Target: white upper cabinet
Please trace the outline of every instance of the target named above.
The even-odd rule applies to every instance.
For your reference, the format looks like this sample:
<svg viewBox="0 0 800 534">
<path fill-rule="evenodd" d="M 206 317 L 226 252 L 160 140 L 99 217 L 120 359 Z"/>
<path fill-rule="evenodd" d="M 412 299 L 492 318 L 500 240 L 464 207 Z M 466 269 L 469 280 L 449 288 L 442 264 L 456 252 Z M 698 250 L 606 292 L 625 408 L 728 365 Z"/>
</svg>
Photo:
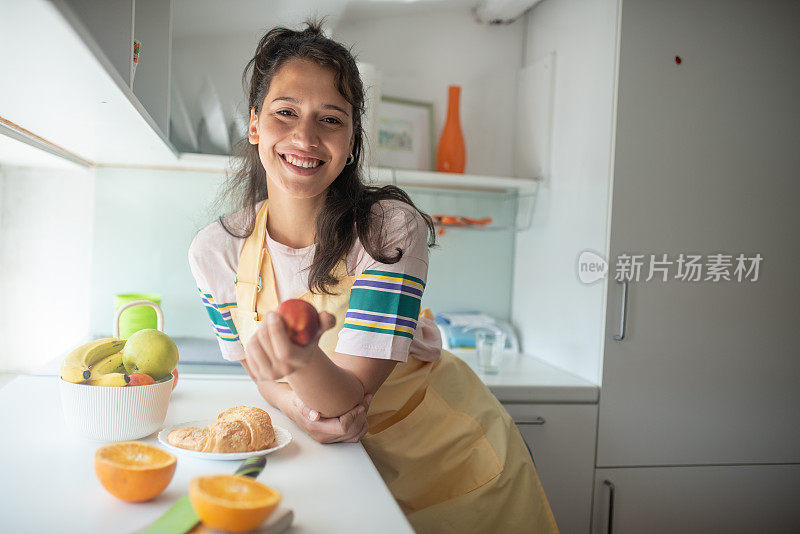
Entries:
<svg viewBox="0 0 800 534">
<path fill-rule="evenodd" d="M 91 32 L 71 4 L 63 1 L 30 0 L 5 6 L 0 21 L 0 69 L 3 73 L 3 81 L 0 85 L 0 116 L 7 121 L 4 126 L 32 133 L 55 150 L 68 154 L 87 164 L 152 165 L 175 159 L 177 155 L 163 130 L 131 90 L 120 51 L 129 41 L 132 3 L 112 2 L 105 4 L 103 16 L 114 29 L 107 32 Z M 165 125 L 166 114 L 161 119 Z"/>
<path fill-rule="evenodd" d="M 96 43 L 100 48 L 100 52 L 94 51 L 98 56 L 105 57 L 124 82 L 123 93 L 130 89 L 157 126 L 157 134 L 163 137 L 169 133 L 172 26 L 172 0 L 105 0 L 101 2 L 94 0 L 56 0 L 55 4 L 92 49 Z M 133 47 L 135 42 L 142 45 L 134 63 Z"/>
</svg>

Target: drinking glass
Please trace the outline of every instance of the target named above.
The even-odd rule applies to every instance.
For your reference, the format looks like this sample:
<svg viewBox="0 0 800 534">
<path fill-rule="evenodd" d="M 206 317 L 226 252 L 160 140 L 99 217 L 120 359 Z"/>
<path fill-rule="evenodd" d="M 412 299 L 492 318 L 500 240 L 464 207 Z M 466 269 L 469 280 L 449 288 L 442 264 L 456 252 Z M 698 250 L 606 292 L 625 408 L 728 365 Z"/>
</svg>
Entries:
<svg viewBox="0 0 800 534">
<path fill-rule="evenodd" d="M 506 334 L 500 331 L 480 331 L 476 333 L 476 344 L 477 362 L 479 370 L 486 374 L 498 374 L 505 344 Z"/>
</svg>

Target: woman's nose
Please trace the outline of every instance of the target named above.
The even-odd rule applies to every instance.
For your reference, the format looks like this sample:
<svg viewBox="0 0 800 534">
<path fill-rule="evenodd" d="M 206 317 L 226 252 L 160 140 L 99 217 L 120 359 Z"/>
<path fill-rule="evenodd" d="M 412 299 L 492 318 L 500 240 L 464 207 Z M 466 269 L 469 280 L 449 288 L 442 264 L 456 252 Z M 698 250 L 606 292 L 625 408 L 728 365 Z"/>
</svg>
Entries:
<svg viewBox="0 0 800 534">
<path fill-rule="evenodd" d="M 292 133 L 293 141 L 300 147 L 317 147 L 319 144 L 319 136 L 315 119 L 312 117 L 304 117 L 296 122 L 296 125 Z"/>
</svg>

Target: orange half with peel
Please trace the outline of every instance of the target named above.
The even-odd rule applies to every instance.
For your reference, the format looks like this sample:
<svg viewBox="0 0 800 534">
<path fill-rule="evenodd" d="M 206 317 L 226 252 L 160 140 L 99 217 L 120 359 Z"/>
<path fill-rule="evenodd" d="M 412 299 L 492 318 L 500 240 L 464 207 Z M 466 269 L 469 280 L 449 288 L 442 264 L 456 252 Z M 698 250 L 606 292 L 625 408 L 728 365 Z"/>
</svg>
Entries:
<svg viewBox="0 0 800 534">
<path fill-rule="evenodd" d="M 197 515 L 205 525 L 213 529 L 231 532 L 246 532 L 254 529 L 266 520 L 276 508 L 282 497 L 279 492 L 249 477 L 233 475 L 214 475 L 197 477 L 191 480 L 189 487 L 189 499 Z"/>
<path fill-rule="evenodd" d="M 94 463 L 97 476 L 103 486 L 113 495 L 125 501 L 138 502 L 149 500 L 160 494 L 169 484 L 175 472 L 177 460 L 173 455 L 155 446 L 139 441 L 125 441 L 102 446 L 96 451 Z"/>
</svg>

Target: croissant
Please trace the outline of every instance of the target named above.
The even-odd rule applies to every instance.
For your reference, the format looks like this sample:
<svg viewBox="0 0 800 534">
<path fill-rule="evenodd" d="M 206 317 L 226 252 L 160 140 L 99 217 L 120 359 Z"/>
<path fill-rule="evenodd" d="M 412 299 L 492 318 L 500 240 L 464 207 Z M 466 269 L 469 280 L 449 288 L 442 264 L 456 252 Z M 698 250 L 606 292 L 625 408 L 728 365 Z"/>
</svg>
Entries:
<svg viewBox="0 0 800 534">
<path fill-rule="evenodd" d="M 192 427 L 173 430 L 167 436 L 168 443 L 174 446 L 195 451 L 221 453 L 248 452 L 262 450 L 270 447 L 276 438 L 269 414 L 262 409 L 244 406 L 239 406 L 226 410 L 220 414 L 215 422 L 204 428 Z"/>
</svg>

